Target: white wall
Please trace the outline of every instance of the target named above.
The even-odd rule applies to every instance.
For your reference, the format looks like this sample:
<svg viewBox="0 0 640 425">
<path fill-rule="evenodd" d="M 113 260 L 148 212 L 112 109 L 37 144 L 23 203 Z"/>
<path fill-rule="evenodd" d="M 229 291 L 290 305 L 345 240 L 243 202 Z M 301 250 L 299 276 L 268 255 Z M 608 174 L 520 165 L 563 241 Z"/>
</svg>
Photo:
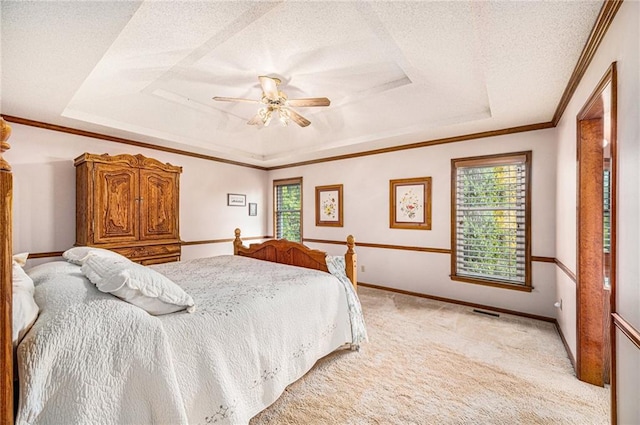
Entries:
<svg viewBox="0 0 640 425">
<path fill-rule="evenodd" d="M 455 158 L 529 150 L 533 150 L 532 191 L 532 253 L 536 256 L 555 257 L 555 131 L 551 129 L 435 146 L 271 171 L 269 180 L 303 176 L 303 238 L 329 240 L 345 240 L 347 234 L 353 234 L 358 242 L 450 249 L 450 159 Z M 535 289 L 531 293 L 452 281 L 450 277 L 450 254 L 428 253 L 360 247 L 357 251 L 359 264 L 365 267 L 365 273 L 359 271 L 358 280 L 367 283 L 551 317 L 555 317 L 555 264 L 533 262 L 533 285 Z M 432 230 L 389 229 L 389 179 L 432 176 Z M 344 184 L 344 228 L 315 226 L 315 186 Z M 344 253 L 344 248 L 337 245 L 308 244 L 333 253 Z M 271 216 L 268 225 L 271 232 L 273 227 Z"/>
<path fill-rule="evenodd" d="M 618 243 L 617 294 L 616 301 L 618 313 L 636 328 L 640 329 L 640 162 L 640 33 L 640 4 L 636 1 L 624 1 L 558 125 L 557 188 L 556 221 L 556 257 L 576 273 L 576 116 L 613 61 L 617 61 L 618 83 L 618 192 L 617 203 Z M 634 349 L 619 331 L 617 344 L 618 408 L 619 424 L 640 423 L 640 410 L 638 406 L 640 358 L 640 350 Z M 558 269 L 557 274 L 558 296 L 563 298 L 564 308 L 557 318 L 574 355 L 576 351 L 576 323 L 575 319 L 576 289 L 574 283 Z"/>
<path fill-rule="evenodd" d="M 12 147 L 4 156 L 12 165 L 14 176 L 14 233 L 13 238 L 14 252 L 44 252 L 63 251 L 75 243 L 75 170 L 73 159 L 85 152 L 117 154 L 125 153 L 140 154 L 183 167 L 180 179 L 180 229 L 182 241 L 194 241 L 233 238 L 235 228 L 240 226 L 245 236 L 262 236 L 266 234 L 266 213 L 268 206 L 266 199 L 268 184 L 265 171 L 153 150 L 21 125 L 11 124 L 13 132 L 9 141 Z M 232 243 L 197 245 L 183 247 L 183 259 L 232 253 Z M 247 202 L 258 202 L 258 216 L 248 216 L 248 208 L 227 206 L 227 193 L 241 193 L 247 195 Z"/>
</svg>

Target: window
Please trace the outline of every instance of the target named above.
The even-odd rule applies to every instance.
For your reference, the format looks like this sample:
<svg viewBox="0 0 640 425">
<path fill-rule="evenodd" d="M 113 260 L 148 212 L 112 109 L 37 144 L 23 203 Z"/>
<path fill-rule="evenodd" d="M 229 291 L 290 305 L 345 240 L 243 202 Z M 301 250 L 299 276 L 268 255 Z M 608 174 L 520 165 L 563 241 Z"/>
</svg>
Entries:
<svg viewBox="0 0 640 425">
<path fill-rule="evenodd" d="M 603 181 L 603 243 L 604 265 L 604 288 L 610 291 L 611 285 L 611 205 L 611 162 L 609 158 L 604 158 Z"/>
<path fill-rule="evenodd" d="M 302 242 L 302 178 L 293 178 L 295 179 L 278 180 L 274 180 L 274 229 L 275 237 L 279 239 L 286 239 L 292 241 Z"/>
<path fill-rule="evenodd" d="M 605 161 L 605 168 L 603 171 L 603 249 L 606 254 L 610 254 L 611 242 L 611 182 L 609 161 Z"/>
<path fill-rule="evenodd" d="M 518 153 L 459 159 L 452 159 L 452 279 L 467 282 L 531 291 L 530 268 L 531 261 L 530 238 L 530 174 L 531 152 Z"/>
</svg>

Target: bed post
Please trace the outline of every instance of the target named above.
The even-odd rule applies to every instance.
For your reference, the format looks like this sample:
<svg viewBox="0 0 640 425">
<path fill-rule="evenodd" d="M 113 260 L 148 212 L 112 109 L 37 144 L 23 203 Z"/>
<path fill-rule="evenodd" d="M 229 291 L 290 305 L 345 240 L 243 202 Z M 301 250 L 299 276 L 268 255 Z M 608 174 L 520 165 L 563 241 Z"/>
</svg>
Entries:
<svg viewBox="0 0 640 425">
<path fill-rule="evenodd" d="M 348 249 L 345 255 L 346 271 L 347 276 L 351 281 L 355 290 L 357 291 L 357 255 L 354 250 L 355 244 L 355 240 L 354 236 L 350 235 L 347 238 L 347 245 Z"/>
<path fill-rule="evenodd" d="M 234 249 L 234 255 L 238 255 L 238 252 L 239 248 L 243 246 L 243 245 L 242 241 L 240 237 L 241 233 L 241 229 L 237 228 L 235 230 L 235 238 L 233 243 Z"/>
<path fill-rule="evenodd" d="M 11 167 L 1 155 L 11 147 L 7 142 L 11 134 L 11 128 L 0 116 L 0 232 L 0 333 L 1 357 L 0 376 L 0 425 L 13 424 L 14 418 L 13 400 L 14 396 L 13 385 L 13 361 L 12 338 L 12 182 Z"/>
</svg>

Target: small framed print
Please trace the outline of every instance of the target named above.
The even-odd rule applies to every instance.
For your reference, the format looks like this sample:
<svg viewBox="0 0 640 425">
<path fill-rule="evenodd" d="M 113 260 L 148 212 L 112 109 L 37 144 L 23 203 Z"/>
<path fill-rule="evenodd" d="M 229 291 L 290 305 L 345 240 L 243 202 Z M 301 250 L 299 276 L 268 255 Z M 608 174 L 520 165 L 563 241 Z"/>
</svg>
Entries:
<svg viewBox="0 0 640 425">
<path fill-rule="evenodd" d="M 422 177 L 417 178 L 390 180 L 390 228 L 425 230 L 431 230 L 431 177 Z"/>
<path fill-rule="evenodd" d="M 229 193 L 228 195 L 227 193 L 227 205 L 230 206 L 246 206 L 246 195 L 242 194 L 233 194 Z"/>
<path fill-rule="evenodd" d="M 316 188 L 316 226 L 326 226 L 343 227 L 343 184 L 338 185 L 318 186 Z"/>
<path fill-rule="evenodd" d="M 249 203 L 249 216 L 257 216 L 257 203 Z"/>
</svg>

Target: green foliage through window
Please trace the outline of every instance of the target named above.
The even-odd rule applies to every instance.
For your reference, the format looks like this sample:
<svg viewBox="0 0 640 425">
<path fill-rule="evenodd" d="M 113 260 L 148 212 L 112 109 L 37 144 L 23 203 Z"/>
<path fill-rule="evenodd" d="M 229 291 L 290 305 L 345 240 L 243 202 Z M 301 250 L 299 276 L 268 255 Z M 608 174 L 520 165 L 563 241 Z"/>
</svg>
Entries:
<svg viewBox="0 0 640 425">
<path fill-rule="evenodd" d="M 301 179 L 293 181 L 287 181 L 280 184 L 276 181 L 274 194 L 276 199 L 274 217 L 275 215 L 275 234 L 276 238 L 288 239 L 286 240 L 301 242 L 302 195 L 301 188 Z"/>
<path fill-rule="evenodd" d="M 480 160 L 455 162 L 455 204 L 454 208 L 455 220 L 455 258 L 454 275 L 521 285 L 526 285 L 526 270 L 527 254 L 526 250 L 527 204 L 527 163 L 524 155 L 520 155 L 515 159 L 507 156 L 502 164 L 496 157 L 484 163 Z"/>
</svg>

